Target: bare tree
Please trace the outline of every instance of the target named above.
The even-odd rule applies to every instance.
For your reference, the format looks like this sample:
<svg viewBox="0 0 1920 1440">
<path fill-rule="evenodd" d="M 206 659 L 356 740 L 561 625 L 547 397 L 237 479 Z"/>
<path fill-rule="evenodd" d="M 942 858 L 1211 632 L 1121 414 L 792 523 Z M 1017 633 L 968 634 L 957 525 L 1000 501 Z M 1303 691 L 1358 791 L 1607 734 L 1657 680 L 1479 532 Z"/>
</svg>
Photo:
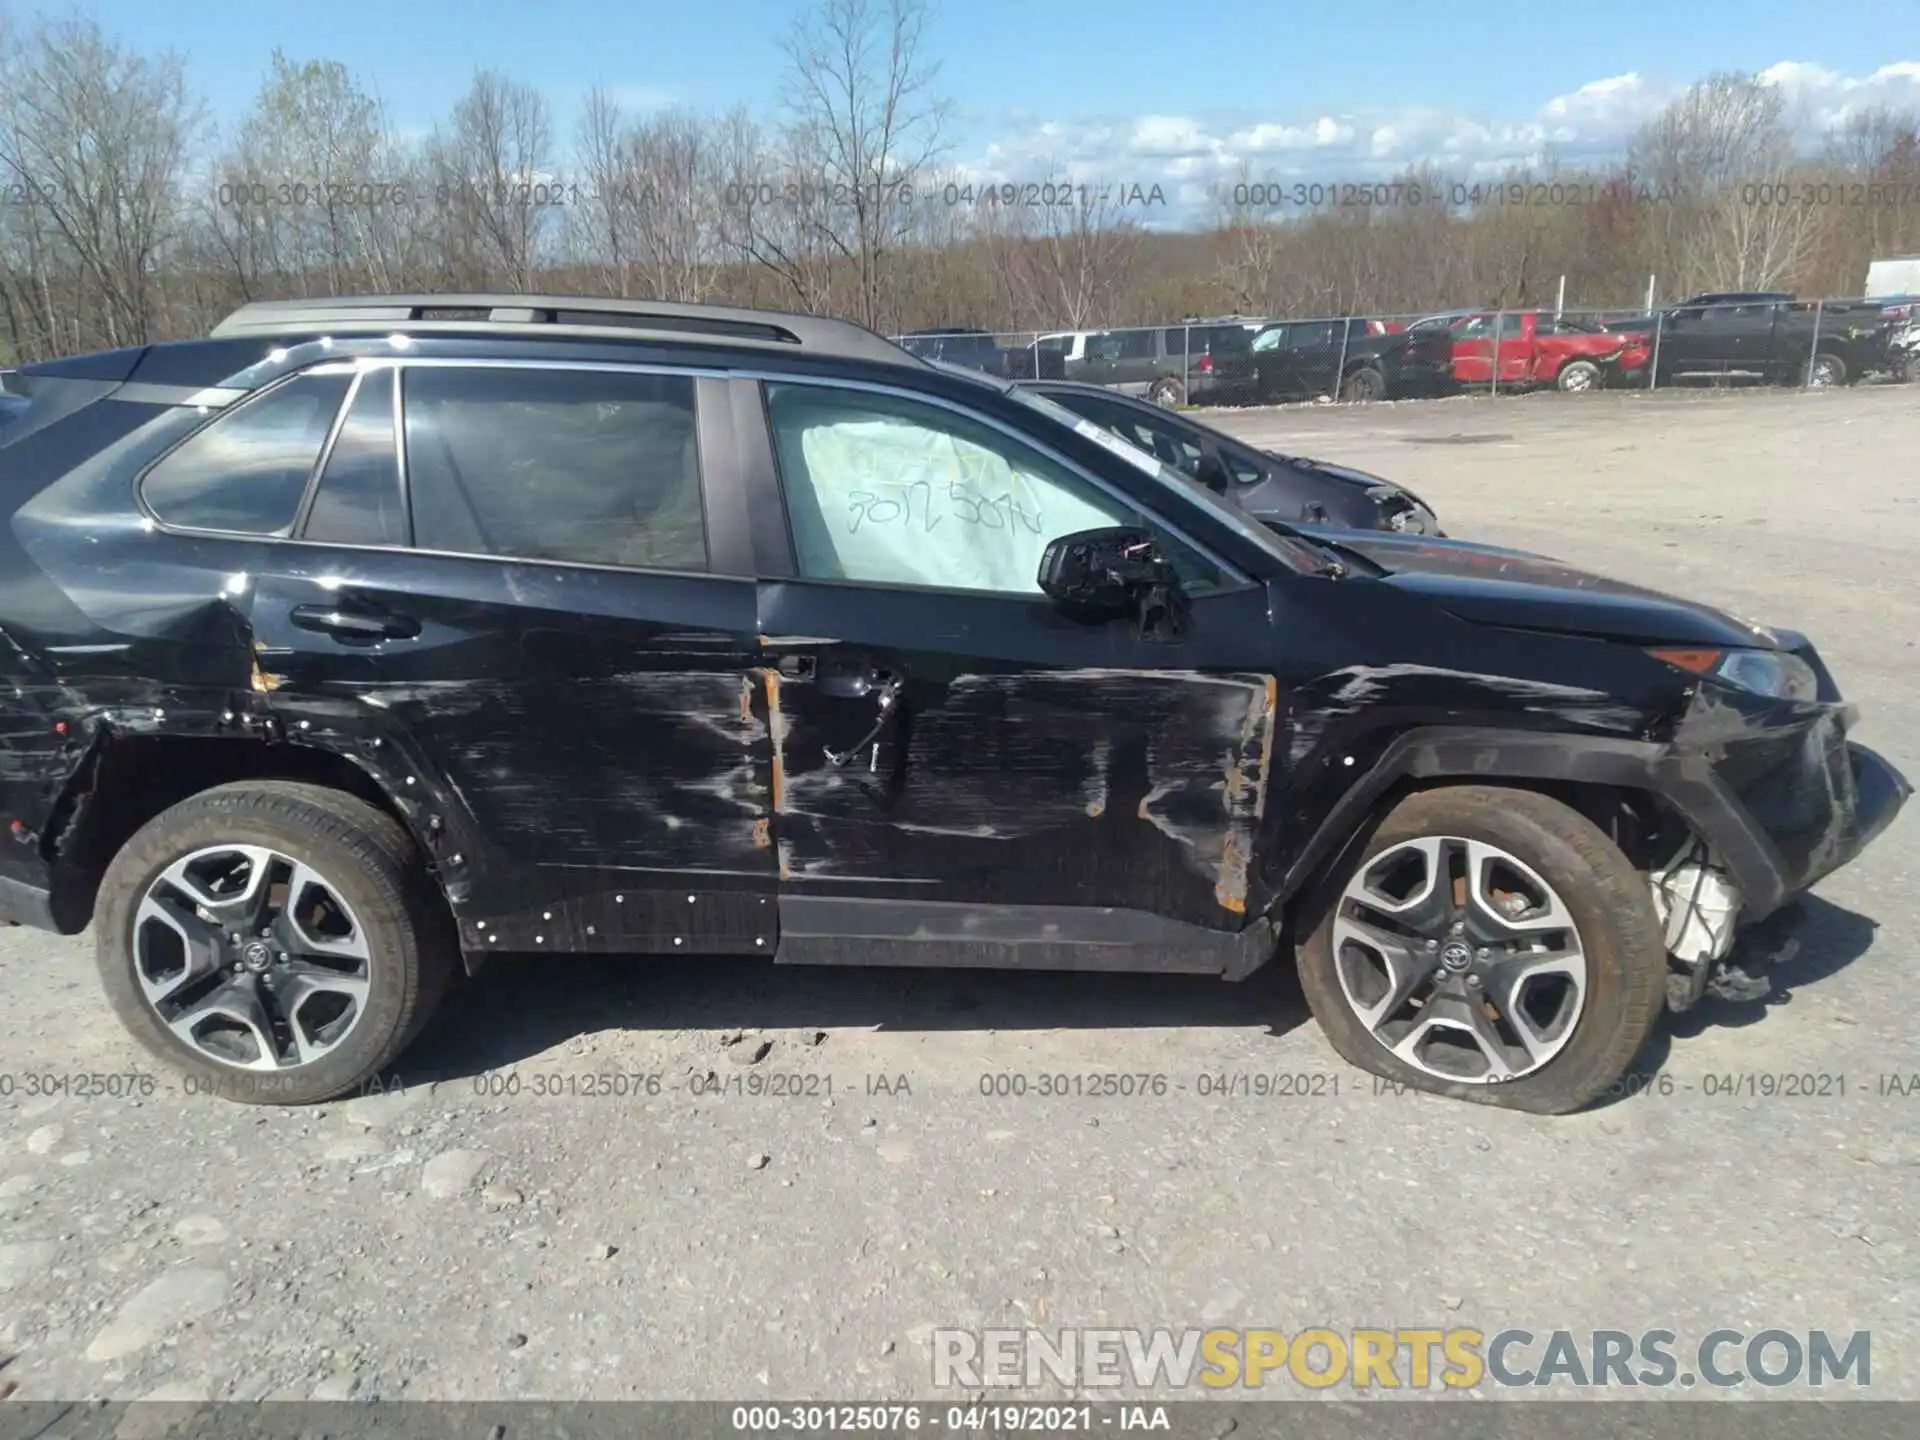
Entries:
<svg viewBox="0 0 1920 1440">
<path fill-rule="evenodd" d="M 626 188 L 628 159 L 625 143 L 625 120 L 619 106 L 597 85 L 585 99 L 576 128 L 575 151 L 581 178 L 588 192 L 580 205 L 568 213 L 586 262 L 599 274 L 603 287 L 622 297 L 631 294 L 636 197 Z"/>
<path fill-rule="evenodd" d="M 1784 283 L 1805 258 L 1816 237 L 1819 217 L 1811 208 L 1772 200 L 1789 190 L 1799 162 L 1782 92 L 1750 75 L 1717 74 L 1697 84 L 1645 128 L 1635 142 L 1628 162 L 1670 199 L 1653 207 L 1657 268 L 1685 290 L 1771 288 Z"/>
<path fill-rule="evenodd" d="M 91 21 L 76 20 L 40 24 L 19 48 L 0 92 L 0 170 L 26 203 L 42 213 L 31 225 L 39 241 L 57 242 L 57 249 L 39 248 L 36 263 L 76 267 L 77 295 L 100 308 L 85 338 L 111 344 L 142 343 L 151 337 L 161 308 L 160 276 L 168 245 L 175 239 L 181 212 L 180 187 L 204 114 L 186 88 L 183 63 L 171 52 L 152 59 L 124 50 Z"/>
<path fill-rule="evenodd" d="M 450 237 L 468 263 L 496 272 L 508 290 L 532 290 L 549 217 L 565 203 L 565 188 L 552 169 L 552 137 L 548 109 L 543 95 L 494 71 L 477 72 L 465 97 L 456 106 L 449 125 L 435 136 L 430 152 L 441 219 L 453 228 Z"/>
<path fill-rule="evenodd" d="M 790 234 L 778 249 L 789 256 L 818 251 L 847 260 L 853 272 L 850 311 L 865 324 L 879 325 L 888 304 L 887 281 L 894 250 L 909 229 L 913 182 L 940 154 L 946 106 L 932 91 L 939 67 L 923 57 L 921 47 L 930 10 L 929 0 L 816 0 L 813 11 L 796 23 L 785 44 L 789 62 L 781 207 L 793 212 L 791 226 L 811 236 L 805 245 Z"/>
<path fill-rule="evenodd" d="M 1083 330 L 1111 312 L 1139 242 L 1140 228 L 1105 183 L 1079 184 L 1064 180 L 1035 182 L 1040 200 L 1064 198 L 1063 203 L 1006 206 L 996 213 L 1007 222 L 1006 269 L 1013 278 L 1028 318 L 1041 325 Z"/>
</svg>

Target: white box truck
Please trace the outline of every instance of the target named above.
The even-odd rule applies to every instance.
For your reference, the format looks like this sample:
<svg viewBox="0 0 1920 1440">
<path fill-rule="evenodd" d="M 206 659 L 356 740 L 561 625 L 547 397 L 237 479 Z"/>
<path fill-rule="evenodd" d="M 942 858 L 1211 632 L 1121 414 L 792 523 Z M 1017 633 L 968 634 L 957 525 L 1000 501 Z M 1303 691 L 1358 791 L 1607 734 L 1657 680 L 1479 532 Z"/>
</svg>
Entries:
<svg viewBox="0 0 1920 1440">
<path fill-rule="evenodd" d="M 1920 255 L 1908 255 L 1874 260 L 1870 262 L 1863 294 L 1865 298 L 1874 299 L 1892 296 L 1920 296 Z"/>
</svg>

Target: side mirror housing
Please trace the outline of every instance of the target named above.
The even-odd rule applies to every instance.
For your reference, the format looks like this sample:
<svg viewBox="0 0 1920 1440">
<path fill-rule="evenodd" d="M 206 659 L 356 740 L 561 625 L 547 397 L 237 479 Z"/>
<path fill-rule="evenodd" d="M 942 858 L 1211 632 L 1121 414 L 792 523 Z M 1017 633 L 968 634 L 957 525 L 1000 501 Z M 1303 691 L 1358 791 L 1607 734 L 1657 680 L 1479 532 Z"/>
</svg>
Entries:
<svg viewBox="0 0 1920 1440">
<path fill-rule="evenodd" d="M 1190 473 L 1195 481 L 1218 494 L 1226 494 L 1230 487 L 1230 479 L 1225 465 L 1219 454 L 1204 450 L 1193 462 Z"/>
<path fill-rule="evenodd" d="M 1090 619 L 1111 619 L 1130 614 L 1138 616 L 1143 640 L 1177 640 L 1185 631 L 1185 599 L 1177 575 L 1149 531 L 1136 527 L 1106 527 L 1068 534 L 1050 541 L 1042 555 L 1038 578 L 1039 588 L 1063 610 Z"/>
</svg>

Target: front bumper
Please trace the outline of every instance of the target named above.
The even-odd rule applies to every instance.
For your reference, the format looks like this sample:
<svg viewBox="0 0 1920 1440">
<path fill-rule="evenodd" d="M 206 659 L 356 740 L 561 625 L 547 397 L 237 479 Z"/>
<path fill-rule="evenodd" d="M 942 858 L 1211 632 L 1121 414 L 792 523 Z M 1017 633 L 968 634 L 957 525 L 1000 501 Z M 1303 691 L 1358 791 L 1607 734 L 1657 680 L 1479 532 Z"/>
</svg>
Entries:
<svg viewBox="0 0 1920 1440">
<path fill-rule="evenodd" d="M 1698 834 L 1718 851 L 1745 898 L 1745 919 L 1757 920 L 1855 858 L 1890 825 L 1912 792 L 1912 784 L 1879 754 L 1846 738 L 1856 712 L 1847 704 L 1738 700 L 1703 695 L 1676 738 L 1674 784 L 1666 794 Z"/>
</svg>

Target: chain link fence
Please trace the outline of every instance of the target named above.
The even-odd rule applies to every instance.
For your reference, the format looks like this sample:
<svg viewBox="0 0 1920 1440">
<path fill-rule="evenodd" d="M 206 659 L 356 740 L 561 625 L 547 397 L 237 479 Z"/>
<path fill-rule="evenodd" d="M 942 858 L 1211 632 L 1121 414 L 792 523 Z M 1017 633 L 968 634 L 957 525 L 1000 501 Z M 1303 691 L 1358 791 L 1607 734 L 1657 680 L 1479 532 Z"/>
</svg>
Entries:
<svg viewBox="0 0 1920 1440">
<path fill-rule="evenodd" d="M 1479 308 L 1357 316 L 1230 316 L 1194 318 L 1151 326 L 1042 331 L 926 330 L 893 337 L 915 354 L 1011 379 L 1078 382 L 1108 387 L 1171 405 L 1244 405 L 1427 398 L 1466 393 L 1509 395 L 1552 389 L 1568 392 L 1743 384 L 1805 389 L 1920 379 L 1920 297 L 1796 299 L 1758 293 L 1701 297 L 1657 309 Z"/>
</svg>

